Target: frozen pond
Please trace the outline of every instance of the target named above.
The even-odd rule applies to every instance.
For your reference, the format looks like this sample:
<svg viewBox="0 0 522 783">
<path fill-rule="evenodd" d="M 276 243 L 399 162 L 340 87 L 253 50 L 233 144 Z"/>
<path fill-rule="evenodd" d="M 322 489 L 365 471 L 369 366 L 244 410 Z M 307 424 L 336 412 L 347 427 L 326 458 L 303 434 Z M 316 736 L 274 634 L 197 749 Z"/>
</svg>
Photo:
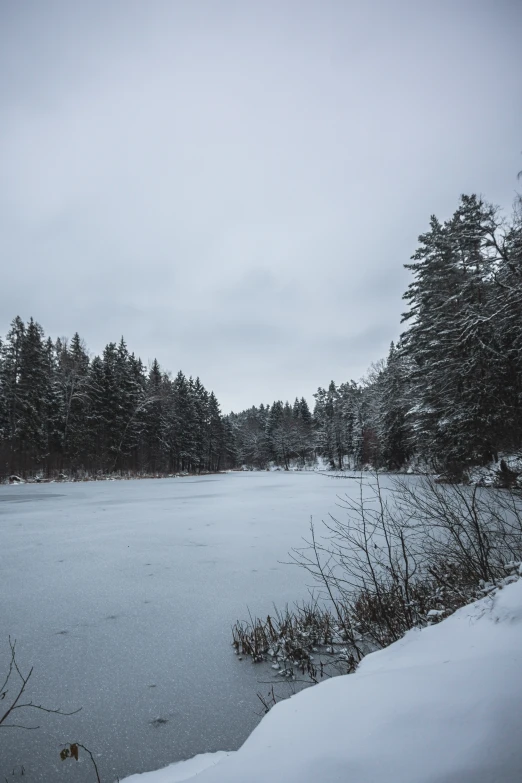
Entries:
<svg viewBox="0 0 522 783">
<path fill-rule="evenodd" d="M 0 487 L 0 533 L 1 597 L 0 680 L 8 659 L 8 634 L 17 639 L 18 663 L 26 670 L 35 665 L 28 695 L 37 703 L 66 710 L 82 707 L 80 714 L 65 718 L 36 712 L 16 715 L 40 730 L 0 729 L 0 777 L 17 780 L 23 764 L 25 783 L 64 781 L 91 783 L 94 771 L 85 763 L 60 762 L 59 750 L 66 741 L 80 741 L 96 754 L 103 783 L 137 772 L 154 769 L 201 752 L 238 748 L 259 721 L 257 699 L 259 669 L 247 661 L 238 662 L 229 643 L 231 623 L 248 612 L 270 613 L 273 602 L 282 605 L 305 597 L 309 579 L 300 569 L 279 563 L 307 532 L 310 516 L 317 520 L 336 509 L 336 494 L 358 488 L 355 482 L 335 480 L 315 473 L 238 473 L 197 478 Z"/>
</svg>

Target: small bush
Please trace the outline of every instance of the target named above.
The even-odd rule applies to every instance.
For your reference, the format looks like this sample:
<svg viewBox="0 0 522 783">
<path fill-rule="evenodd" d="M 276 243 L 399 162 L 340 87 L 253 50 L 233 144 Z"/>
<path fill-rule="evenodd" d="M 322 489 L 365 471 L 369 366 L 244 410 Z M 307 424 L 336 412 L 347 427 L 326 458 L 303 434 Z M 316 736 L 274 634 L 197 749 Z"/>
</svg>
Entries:
<svg viewBox="0 0 522 783">
<path fill-rule="evenodd" d="M 368 481 L 361 478 L 357 500 L 347 496 L 339 500 L 345 515 L 323 521 L 320 536 L 311 521 L 310 536 L 301 548 L 291 551 L 291 562 L 308 571 L 317 586 L 315 600 L 261 620 L 257 618 L 233 626 L 233 643 L 239 656 L 249 656 L 253 662 L 271 661 L 278 674 L 294 680 L 299 672 L 308 684 L 318 682 L 322 677 L 354 671 L 359 661 L 369 652 L 397 641 L 410 629 L 436 623 L 462 606 L 480 597 L 517 576 L 522 554 L 522 498 L 518 490 L 485 489 L 458 484 L 442 485 L 433 479 L 397 480 L 389 494 L 384 495 L 377 475 Z"/>
</svg>

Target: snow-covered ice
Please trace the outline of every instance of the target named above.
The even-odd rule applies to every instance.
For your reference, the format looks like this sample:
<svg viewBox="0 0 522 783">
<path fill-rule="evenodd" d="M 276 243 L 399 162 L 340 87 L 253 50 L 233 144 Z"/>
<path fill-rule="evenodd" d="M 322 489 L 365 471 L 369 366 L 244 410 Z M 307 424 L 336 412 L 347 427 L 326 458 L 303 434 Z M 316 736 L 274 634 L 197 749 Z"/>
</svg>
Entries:
<svg viewBox="0 0 522 783">
<path fill-rule="evenodd" d="M 365 658 L 355 674 L 329 680 L 276 705 L 239 750 L 210 768 L 200 768 L 196 783 L 265 783 L 272 780 L 288 783 L 474 783 L 515 783 L 522 780 L 522 676 L 522 579 L 463 609 L 434 626 L 408 633 L 402 640 Z M 133 783 L 172 783 L 182 781 L 182 767 L 132 777 Z"/>
<path fill-rule="evenodd" d="M 281 563 L 308 531 L 310 514 L 318 521 L 336 508 L 336 493 L 357 491 L 356 481 L 343 482 L 311 473 L 251 472 L 196 478 L 0 487 L 0 567 L 2 572 L 0 675 L 7 664 L 8 634 L 18 639 L 19 662 L 26 668 L 34 665 L 30 696 L 48 706 L 70 710 L 82 706 L 82 712 L 69 718 L 36 714 L 39 731 L 0 731 L 0 778 L 23 763 L 28 783 L 92 783 L 92 770 L 84 760 L 61 762 L 58 753 L 63 742 L 80 741 L 95 752 L 104 783 L 138 772 L 154 769 L 201 753 L 237 749 L 259 722 L 258 681 L 268 674 L 246 660 L 239 662 L 231 648 L 231 625 L 248 612 L 263 613 L 307 596 L 308 576 L 299 569 Z"/>
</svg>

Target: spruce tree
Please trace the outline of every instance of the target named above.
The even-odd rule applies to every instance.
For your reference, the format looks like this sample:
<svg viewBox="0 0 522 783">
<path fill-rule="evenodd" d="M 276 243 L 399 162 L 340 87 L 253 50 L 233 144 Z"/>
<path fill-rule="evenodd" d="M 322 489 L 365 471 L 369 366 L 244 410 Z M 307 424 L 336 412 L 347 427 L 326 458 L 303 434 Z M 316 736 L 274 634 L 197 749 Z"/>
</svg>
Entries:
<svg viewBox="0 0 522 783">
<path fill-rule="evenodd" d="M 49 380 L 48 365 L 42 327 L 31 318 L 27 326 L 22 340 L 20 358 L 20 371 L 17 387 L 20 415 L 18 421 L 18 437 L 22 471 L 30 470 L 33 466 L 40 469 L 47 454 L 47 404 L 49 397 Z"/>
<path fill-rule="evenodd" d="M 223 458 L 224 442 L 224 429 L 219 404 L 214 392 L 211 392 L 208 401 L 208 424 L 207 439 L 208 447 L 207 468 L 211 471 L 218 471 L 221 466 Z"/>
<path fill-rule="evenodd" d="M 407 392 L 405 361 L 392 341 L 386 365 L 379 382 L 380 404 L 378 429 L 383 465 L 389 469 L 396 470 L 402 467 L 410 455 L 411 445 L 411 438 L 408 419 L 408 410 L 409 400 Z"/>
<path fill-rule="evenodd" d="M 14 473 L 23 469 L 19 458 L 20 430 L 21 418 L 23 414 L 23 404 L 19 383 L 20 379 L 22 352 L 22 347 L 25 335 L 25 325 L 18 315 L 13 321 L 1 348 L 1 377 L 2 395 L 4 411 L 3 415 L 4 423 L 4 452 L 6 464 L 6 473 Z"/>
</svg>

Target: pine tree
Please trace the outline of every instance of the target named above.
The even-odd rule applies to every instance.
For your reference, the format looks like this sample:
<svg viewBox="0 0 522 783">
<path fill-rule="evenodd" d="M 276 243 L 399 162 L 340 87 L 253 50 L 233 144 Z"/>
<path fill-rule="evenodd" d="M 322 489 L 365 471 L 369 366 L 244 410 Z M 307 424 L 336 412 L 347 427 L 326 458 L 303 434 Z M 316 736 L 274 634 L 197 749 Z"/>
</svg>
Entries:
<svg viewBox="0 0 522 783">
<path fill-rule="evenodd" d="M 57 467 L 63 471 L 63 454 L 62 425 L 64 414 L 60 391 L 58 359 L 56 348 L 50 336 L 45 343 L 46 377 L 46 395 L 44 400 L 46 437 L 46 451 L 47 455 L 46 466 L 46 472 L 49 473 L 52 469 Z"/>
<path fill-rule="evenodd" d="M 240 461 L 239 461 L 235 430 L 230 416 L 222 418 L 222 444 L 223 468 L 232 468 L 238 465 Z"/>
<path fill-rule="evenodd" d="M 313 453 L 313 441 L 312 418 L 308 405 L 304 397 L 300 399 L 296 398 L 294 403 L 293 410 L 294 427 L 293 440 L 294 450 L 299 459 L 300 464 L 304 466 Z"/>
<path fill-rule="evenodd" d="M 492 410 L 494 417 L 493 425 L 496 448 L 511 451 L 519 448 L 522 440 L 522 319 L 520 315 L 522 311 L 522 197 L 515 202 L 513 217 L 502 233 L 497 232 L 493 239 L 496 259 L 491 285 L 490 312 L 487 319 L 495 335 L 495 353 L 491 353 L 494 400 Z"/>
<path fill-rule="evenodd" d="M 411 322 L 402 339 L 402 352 L 408 360 L 412 398 L 417 402 L 411 413 L 415 440 L 424 456 L 437 462 L 457 465 L 463 461 L 490 460 L 494 450 L 491 411 L 495 384 L 491 376 L 492 358 L 496 351 L 493 331 L 488 323 L 493 258 L 490 252 L 496 229 L 495 210 L 474 196 L 463 196 L 459 207 L 451 219 L 442 224 L 433 217 L 429 232 L 419 238 L 421 245 L 413 257 L 414 263 L 407 265 L 415 277 L 405 296 L 411 307 L 402 319 Z"/>
<path fill-rule="evenodd" d="M 348 460 L 349 467 L 355 468 L 360 465 L 362 457 L 362 422 L 359 428 L 360 407 L 359 402 L 359 389 L 356 383 L 352 381 L 340 385 L 338 392 L 339 397 L 338 402 L 342 424 L 344 449 L 344 453 Z"/>
<path fill-rule="evenodd" d="M 143 435 L 145 456 L 144 461 L 147 469 L 154 473 L 168 469 L 167 458 L 164 438 L 166 425 L 165 416 L 165 407 L 168 402 L 168 379 L 162 372 L 159 364 L 155 358 L 149 371 L 146 386 L 146 393 L 149 403 L 144 413 L 144 430 Z"/>
<path fill-rule="evenodd" d="M 335 420 L 335 403 L 337 396 L 337 390 L 332 380 L 327 391 L 320 387 L 314 397 L 316 401 L 314 409 L 314 419 L 316 431 L 316 441 L 318 450 L 321 455 L 326 458 L 332 468 L 336 468 L 336 460 L 338 453 L 337 423 Z"/>
<path fill-rule="evenodd" d="M 198 377 L 195 381 L 189 380 L 190 392 L 193 401 L 194 417 L 194 466 L 200 472 L 204 469 L 210 470 L 210 463 L 209 452 L 211 448 L 210 435 L 210 424 L 209 395 Z"/>
<path fill-rule="evenodd" d="M 86 435 L 84 443 L 85 466 L 96 473 L 106 470 L 109 464 L 109 441 L 107 424 L 106 387 L 106 375 L 104 363 L 101 357 L 97 356 L 90 363 L 88 375 L 86 381 L 87 406 L 86 415 Z"/>
<path fill-rule="evenodd" d="M 208 446 L 207 469 L 211 471 L 219 471 L 223 459 L 224 443 L 224 429 L 219 404 L 213 391 L 211 392 L 208 401 L 208 427 L 207 438 Z"/>
<path fill-rule="evenodd" d="M 88 380 L 89 374 L 89 358 L 82 340 L 76 331 L 70 342 L 58 340 L 55 347 L 57 359 L 57 384 L 61 400 L 60 405 L 62 414 L 61 427 L 61 445 L 63 456 L 62 469 L 68 469 L 74 472 L 82 465 L 85 460 L 88 440 L 86 419 L 89 402 Z"/>
<path fill-rule="evenodd" d="M 177 375 L 172 384 L 171 407 L 169 413 L 169 439 L 172 456 L 176 470 L 188 471 L 192 466 L 194 459 L 196 432 L 196 421 L 194 401 L 190 393 L 189 384 L 181 370 Z"/>
<path fill-rule="evenodd" d="M 20 415 L 18 422 L 18 436 L 22 470 L 27 470 L 33 466 L 40 466 L 47 455 L 47 402 L 49 398 L 49 378 L 44 339 L 43 328 L 31 318 L 27 326 L 22 340 L 20 358 L 20 373 L 17 385 Z"/>
<path fill-rule="evenodd" d="M 22 466 L 19 460 L 20 431 L 21 417 L 23 413 L 22 402 L 19 384 L 21 368 L 22 348 L 25 335 L 25 325 L 18 315 L 13 321 L 1 349 L 1 383 L 2 389 L 4 441 L 3 453 L 6 464 L 6 473 L 14 473 L 18 470 L 22 470 Z"/>
<path fill-rule="evenodd" d="M 409 403 L 407 392 L 405 361 L 392 341 L 386 365 L 379 382 L 380 404 L 378 431 L 383 464 L 389 469 L 394 470 L 400 469 L 409 458 L 411 446 L 411 438 L 407 416 Z"/>
<path fill-rule="evenodd" d="M 271 407 L 267 420 L 267 438 L 272 459 L 279 465 L 283 465 L 286 471 L 289 469 L 289 465 L 291 454 L 291 444 L 290 439 L 292 415 L 292 410 L 287 402 L 285 407 L 281 401 L 275 401 Z"/>
</svg>

